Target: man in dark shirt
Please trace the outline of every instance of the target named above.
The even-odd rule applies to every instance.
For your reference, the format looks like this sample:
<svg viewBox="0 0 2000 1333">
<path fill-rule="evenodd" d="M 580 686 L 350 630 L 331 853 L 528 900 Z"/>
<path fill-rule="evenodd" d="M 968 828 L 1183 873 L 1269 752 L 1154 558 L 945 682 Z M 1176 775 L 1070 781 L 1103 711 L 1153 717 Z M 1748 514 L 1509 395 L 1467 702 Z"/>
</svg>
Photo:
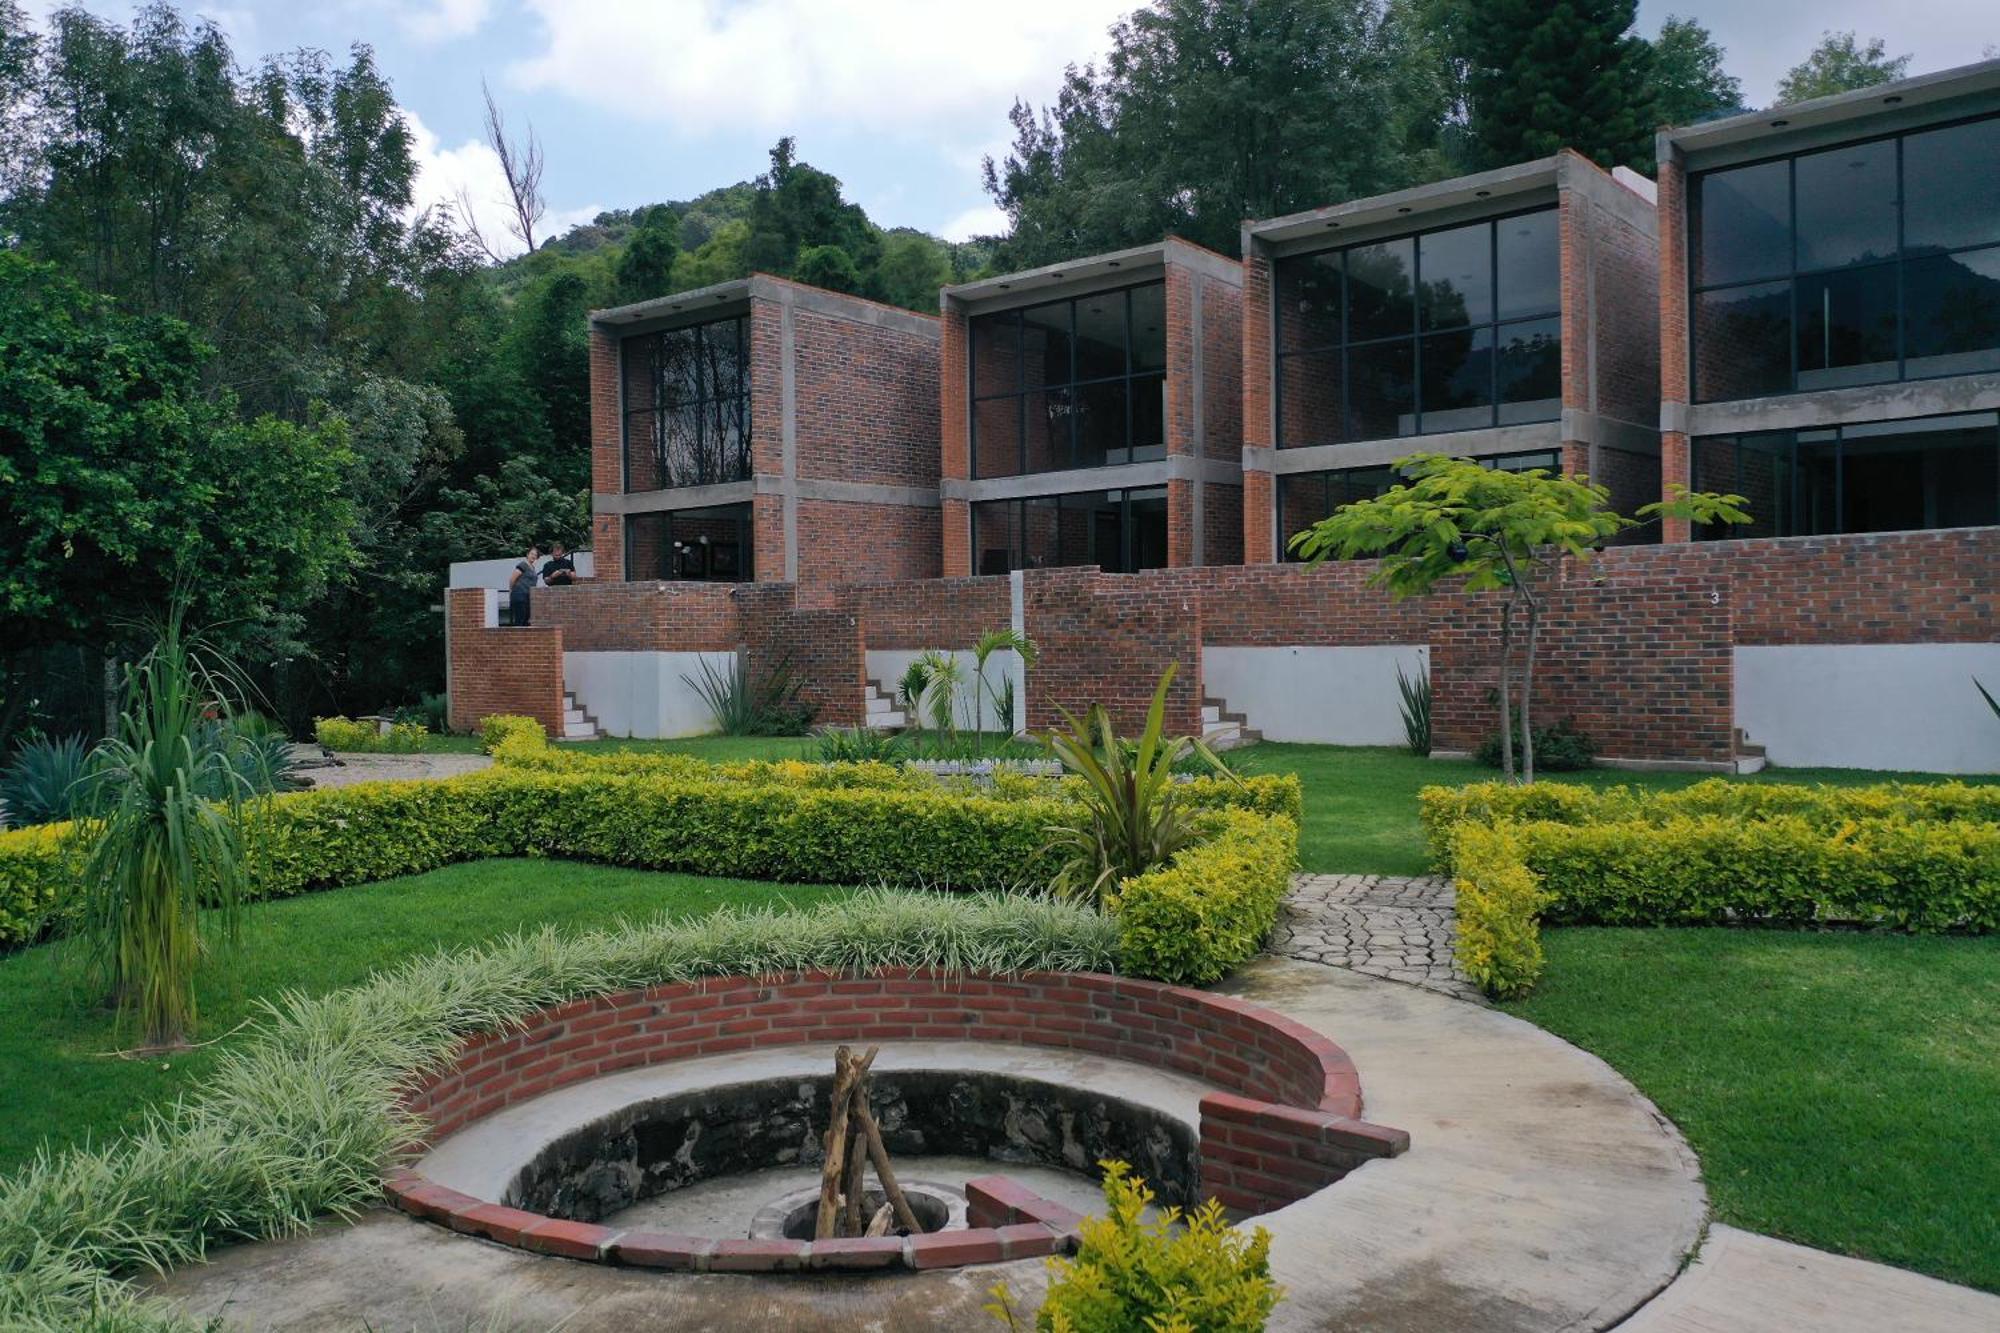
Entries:
<svg viewBox="0 0 2000 1333">
<path fill-rule="evenodd" d="M 560 540 L 551 542 L 551 556 L 541 569 L 542 582 L 550 586 L 564 586 L 576 583 L 575 563 Z"/>
</svg>

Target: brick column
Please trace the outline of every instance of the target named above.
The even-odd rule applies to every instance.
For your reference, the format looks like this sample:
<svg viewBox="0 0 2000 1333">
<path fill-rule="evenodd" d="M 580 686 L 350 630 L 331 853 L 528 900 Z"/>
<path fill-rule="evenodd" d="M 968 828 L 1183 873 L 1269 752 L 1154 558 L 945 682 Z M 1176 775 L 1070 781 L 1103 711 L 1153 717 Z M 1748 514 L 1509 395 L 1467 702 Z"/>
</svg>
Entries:
<svg viewBox="0 0 2000 1333">
<path fill-rule="evenodd" d="M 1661 497 L 1666 498 L 1672 486 L 1692 487 L 1690 440 L 1682 427 L 1691 397 L 1690 367 L 1688 363 L 1689 331 L 1686 175 L 1677 151 L 1662 139 L 1658 167 L 1658 225 L 1660 249 L 1660 326 L 1659 345 L 1661 376 Z M 1673 518 L 1662 525 L 1662 541 L 1683 542 L 1691 540 L 1690 523 Z"/>
<path fill-rule="evenodd" d="M 1241 299 L 1242 431 L 1246 453 L 1243 477 L 1243 564 L 1273 563 L 1278 557 L 1273 529 L 1274 476 L 1270 471 L 1251 466 L 1249 449 L 1275 447 L 1273 415 L 1273 353 L 1271 335 L 1274 285 L 1271 261 L 1246 232 L 1243 238 L 1243 287 Z"/>
<path fill-rule="evenodd" d="M 1177 568 L 1191 566 L 1196 563 L 1194 554 L 1195 542 L 1194 482 L 1186 479 L 1174 478 L 1167 482 L 1168 522 L 1168 566 Z"/>
<path fill-rule="evenodd" d="M 940 438 L 940 474 L 943 481 L 970 479 L 970 417 L 968 381 L 969 329 L 966 314 L 959 303 L 940 295 L 939 416 Z M 972 574 L 968 509 L 966 501 L 946 498 L 942 503 L 942 576 L 963 577 Z"/>
<path fill-rule="evenodd" d="M 966 577 L 972 573 L 969 506 L 966 500 L 947 498 L 941 502 L 942 515 L 942 575 L 946 578 Z"/>
<path fill-rule="evenodd" d="M 605 330 L 593 325 L 589 333 L 590 415 L 590 439 L 593 497 L 617 495 L 624 490 L 623 477 L 619 342 Z M 614 582 L 623 578 L 623 525 L 615 515 L 593 513 L 591 539 L 596 579 Z"/>
</svg>

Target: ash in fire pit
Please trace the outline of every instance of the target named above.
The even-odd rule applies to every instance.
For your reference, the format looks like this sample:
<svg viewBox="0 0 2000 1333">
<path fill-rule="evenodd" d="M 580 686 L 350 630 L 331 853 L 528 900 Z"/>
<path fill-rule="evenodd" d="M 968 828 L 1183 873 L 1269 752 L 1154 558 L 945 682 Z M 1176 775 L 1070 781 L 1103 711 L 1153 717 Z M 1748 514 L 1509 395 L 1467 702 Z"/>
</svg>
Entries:
<svg viewBox="0 0 2000 1333">
<path fill-rule="evenodd" d="M 755 1214 L 747 1235 L 751 1239 L 814 1240 L 820 1192 L 816 1187 L 791 1191 L 768 1203 Z M 900 1188 L 924 1233 L 967 1228 L 967 1200 L 961 1188 L 932 1181 L 903 1181 Z M 888 1202 L 880 1188 L 866 1188 L 863 1193 L 863 1211 L 872 1218 Z M 903 1228 L 894 1228 L 889 1234 L 903 1234 Z"/>
</svg>

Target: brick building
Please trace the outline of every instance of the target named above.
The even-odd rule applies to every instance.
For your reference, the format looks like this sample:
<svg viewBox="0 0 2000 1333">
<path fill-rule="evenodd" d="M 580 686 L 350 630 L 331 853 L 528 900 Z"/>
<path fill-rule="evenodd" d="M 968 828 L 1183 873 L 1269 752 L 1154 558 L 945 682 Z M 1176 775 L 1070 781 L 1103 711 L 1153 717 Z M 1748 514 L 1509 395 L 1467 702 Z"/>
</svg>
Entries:
<svg viewBox="0 0 2000 1333">
<path fill-rule="evenodd" d="M 1629 171 L 1607 172 L 1567 150 L 1550 158 L 1246 225 L 1243 231 L 1244 559 L 1253 563 L 1284 558 L 1287 539 L 1342 504 L 1381 493 L 1396 481 L 1393 460 L 1418 451 L 1488 459 L 1493 466 L 1583 472 L 1611 488 L 1614 506 L 1625 511 L 1658 498 L 1657 367 L 1657 244 L 1651 182 Z"/>
<path fill-rule="evenodd" d="M 590 324 L 594 539 L 598 579 L 831 583 L 934 576 L 939 570 L 937 383 L 938 319 L 762 275 L 592 314 Z"/>
<path fill-rule="evenodd" d="M 1234 261 L 1171 237 L 1161 243 L 942 289 L 943 353 L 939 369 L 945 574 L 998 574 L 1022 568 L 1092 565 L 1114 572 L 1240 562 L 1240 268 Z"/>
</svg>

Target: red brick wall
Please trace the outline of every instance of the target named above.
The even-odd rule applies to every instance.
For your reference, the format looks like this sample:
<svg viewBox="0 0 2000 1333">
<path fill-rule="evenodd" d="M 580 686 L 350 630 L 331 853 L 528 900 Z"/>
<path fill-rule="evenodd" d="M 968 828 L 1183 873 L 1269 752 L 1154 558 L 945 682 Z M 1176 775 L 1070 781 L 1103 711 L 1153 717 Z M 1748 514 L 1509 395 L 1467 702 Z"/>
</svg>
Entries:
<svg viewBox="0 0 2000 1333">
<path fill-rule="evenodd" d="M 485 716 L 504 713 L 533 717 L 556 737 L 563 732 L 563 632 L 555 627 L 485 628 L 484 623 L 485 589 L 452 589 L 446 595 L 450 650 L 447 674 L 451 728 L 462 731 L 475 729 Z M 539 614 L 545 590 L 537 590 L 531 606 Z"/>
<path fill-rule="evenodd" d="M 1044 731 L 1058 723 L 1057 705 L 1080 715 L 1093 702 L 1103 703 L 1120 729 L 1139 729 L 1161 672 L 1172 661 L 1180 665 L 1168 698 L 1166 725 L 1172 734 L 1201 733 L 1201 598 L 1160 573 L 1199 577 L 1206 571 L 1159 571 L 1138 575 L 1105 575 L 1093 569 L 1028 570 L 1024 576 L 1024 625 L 1041 652 L 1040 663 L 1029 675 L 1027 729 Z"/>
<path fill-rule="evenodd" d="M 1246 246 L 1241 297 L 1241 434 L 1245 449 L 1273 447 L 1270 412 L 1273 365 L 1269 316 L 1273 294 L 1272 265 L 1268 259 Z M 1247 468 L 1244 475 L 1243 560 L 1249 564 L 1270 563 L 1276 556 L 1272 530 L 1274 497 L 1272 474 Z"/>
<path fill-rule="evenodd" d="M 1210 565 L 1236 566 L 1243 563 L 1243 487 L 1207 483 L 1203 497 L 1204 563 Z"/>
<path fill-rule="evenodd" d="M 1011 625 L 1011 580 L 1004 575 L 882 583 L 837 588 L 820 593 L 814 603 L 843 610 L 862 619 L 866 649 L 874 650 L 970 649 L 983 633 Z"/>
<path fill-rule="evenodd" d="M 845 610 L 796 608 L 794 588 L 781 585 L 739 585 L 746 671 L 755 683 L 782 666 L 787 668 L 803 683 L 802 697 L 815 708 L 815 724 L 829 726 L 858 726 L 864 719 L 865 662 L 860 619 Z"/>
<path fill-rule="evenodd" d="M 799 553 L 799 583 L 809 587 L 864 581 L 935 578 L 942 572 L 942 518 L 938 508 L 800 499 L 797 511 L 797 536 Z"/>
<path fill-rule="evenodd" d="M 734 584 L 687 581 L 609 583 L 595 581 L 566 587 L 536 589 L 532 616 L 535 624 L 562 630 L 565 651 L 729 651 L 737 647 L 742 635 Z"/>
<path fill-rule="evenodd" d="M 1205 274 L 1200 279 L 1203 297 L 1203 323 L 1201 349 L 1204 383 L 1204 408 L 1205 456 L 1230 462 L 1240 462 L 1243 433 L 1243 361 L 1240 345 L 1243 330 L 1241 293 L 1239 287 Z"/>
<path fill-rule="evenodd" d="M 794 311 L 795 400 L 799 477 L 934 488 L 940 477 L 939 342 L 934 328 L 928 336 L 798 308 Z M 826 554 L 820 547 L 807 545 L 801 536 L 801 564 Z M 933 539 L 931 563 L 937 562 Z"/>
<path fill-rule="evenodd" d="M 1661 160 L 1657 171 L 1659 235 L 1659 323 L 1660 397 L 1663 404 L 1687 404 L 1690 400 L 1688 353 L 1688 266 L 1685 171 L 1677 160 Z M 1672 485 L 1691 487 L 1688 437 L 1681 431 L 1662 431 L 1662 494 Z M 1671 543 L 1691 540 L 1689 523 L 1672 519 L 1662 526 L 1662 539 Z"/>
<path fill-rule="evenodd" d="M 622 492 L 622 424 L 619 417 L 618 342 L 608 332 L 593 326 L 589 335 L 592 494 L 609 495 Z M 614 514 L 594 514 L 592 525 L 594 566 L 597 579 L 616 580 L 623 577 L 623 521 Z"/>
</svg>

